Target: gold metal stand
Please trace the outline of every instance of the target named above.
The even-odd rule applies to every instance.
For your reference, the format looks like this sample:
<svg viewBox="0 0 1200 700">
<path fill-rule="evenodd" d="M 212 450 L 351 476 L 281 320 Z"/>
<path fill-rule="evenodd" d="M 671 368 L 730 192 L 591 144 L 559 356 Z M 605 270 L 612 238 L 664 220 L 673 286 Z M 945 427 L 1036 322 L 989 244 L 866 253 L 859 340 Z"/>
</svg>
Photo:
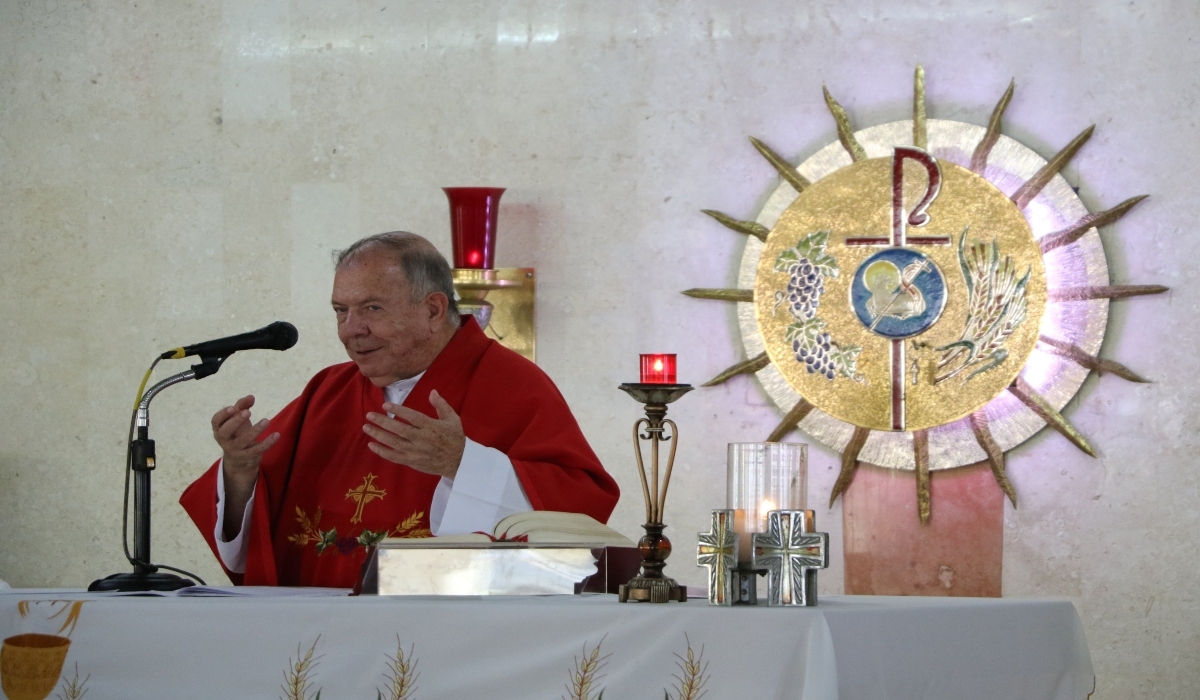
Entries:
<svg viewBox="0 0 1200 700">
<path fill-rule="evenodd" d="M 536 361 L 535 295 L 536 287 L 535 268 L 497 268 L 493 269 L 452 269 L 454 284 L 460 298 L 458 305 L 461 312 L 473 315 L 487 335 L 532 361 Z"/>
</svg>

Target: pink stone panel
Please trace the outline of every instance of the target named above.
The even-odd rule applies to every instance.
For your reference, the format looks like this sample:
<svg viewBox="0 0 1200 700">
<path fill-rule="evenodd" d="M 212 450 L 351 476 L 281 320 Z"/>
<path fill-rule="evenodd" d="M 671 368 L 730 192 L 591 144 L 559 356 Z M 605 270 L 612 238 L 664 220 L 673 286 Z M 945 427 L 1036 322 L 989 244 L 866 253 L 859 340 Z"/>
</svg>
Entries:
<svg viewBox="0 0 1200 700">
<path fill-rule="evenodd" d="M 846 594 L 1001 597 L 1004 496 L 986 463 L 931 473 L 932 514 L 928 525 L 921 525 L 918 517 L 915 472 L 861 465 L 843 499 L 845 582 Z"/>
</svg>

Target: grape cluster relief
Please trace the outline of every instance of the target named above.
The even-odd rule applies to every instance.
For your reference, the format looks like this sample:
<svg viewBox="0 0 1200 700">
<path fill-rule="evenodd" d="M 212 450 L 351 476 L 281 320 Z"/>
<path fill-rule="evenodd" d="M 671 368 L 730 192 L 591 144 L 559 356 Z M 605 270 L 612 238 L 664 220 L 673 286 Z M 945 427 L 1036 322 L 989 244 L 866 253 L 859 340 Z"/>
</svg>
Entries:
<svg viewBox="0 0 1200 700">
<path fill-rule="evenodd" d="M 856 375 L 856 363 L 862 348 L 855 346 L 838 344 L 825 329 L 827 324 L 817 314 L 826 279 L 836 278 L 840 272 L 835 258 L 825 252 L 830 231 L 820 230 L 801 238 L 796 245 L 781 252 L 775 260 L 775 270 L 789 274 L 787 290 L 776 292 L 777 305 L 785 303 L 795 321 L 786 328 L 785 334 L 797 361 L 804 364 L 807 372 L 832 380 L 839 376 L 860 380 Z"/>
</svg>

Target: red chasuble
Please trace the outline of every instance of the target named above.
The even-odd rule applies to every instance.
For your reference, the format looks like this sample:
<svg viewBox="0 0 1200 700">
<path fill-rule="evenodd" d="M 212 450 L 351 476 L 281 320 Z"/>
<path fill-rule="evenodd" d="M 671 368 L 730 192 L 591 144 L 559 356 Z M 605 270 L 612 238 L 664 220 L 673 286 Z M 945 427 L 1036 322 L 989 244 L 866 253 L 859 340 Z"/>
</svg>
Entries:
<svg viewBox="0 0 1200 700">
<path fill-rule="evenodd" d="M 385 537 L 430 537 L 429 509 L 439 478 L 387 461 L 371 452 L 363 429 L 367 412 L 383 413 L 383 390 L 373 385 L 351 362 L 324 369 L 311 380 L 302 394 L 272 419 L 263 436 L 279 431 L 282 439 L 263 456 L 248 532 L 248 555 L 244 575 L 227 572 L 235 584 L 262 585 L 350 587 L 355 584 L 367 547 Z M 587 443 L 560 392 L 536 365 L 484 335 L 472 317 L 466 315 L 462 326 L 412 390 L 404 405 L 436 418 L 428 397 L 435 388 L 460 416 L 466 437 L 484 446 L 495 448 L 508 455 L 533 509 L 578 512 L 605 522 L 618 501 L 618 488 Z M 184 492 L 180 501 L 216 554 L 215 540 L 218 462 Z"/>
</svg>

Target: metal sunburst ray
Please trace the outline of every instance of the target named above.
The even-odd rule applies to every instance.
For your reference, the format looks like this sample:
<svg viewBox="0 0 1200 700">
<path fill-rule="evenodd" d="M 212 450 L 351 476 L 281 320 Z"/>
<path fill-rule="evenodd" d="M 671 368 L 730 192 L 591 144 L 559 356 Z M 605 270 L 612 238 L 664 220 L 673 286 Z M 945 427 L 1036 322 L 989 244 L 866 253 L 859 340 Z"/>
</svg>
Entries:
<svg viewBox="0 0 1200 700">
<path fill-rule="evenodd" d="M 839 140 L 854 162 L 858 162 L 867 158 L 865 150 L 854 136 L 854 130 L 845 109 L 833 98 L 827 88 L 823 84 L 822 88 L 826 104 L 836 122 Z"/>
<path fill-rule="evenodd" d="M 753 358 L 735 364 L 724 370 L 712 379 L 700 386 L 705 387 L 715 386 L 723 383 L 736 376 L 743 374 L 748 374 L 757 372 L 766 367 L 770 363 L 770 359 L 765 351 Z"/>
<path fill-rule="evenodd" d="M 1070 342 L 1041 335 L 1038 341 L 1048 347 L 1050 352 L 1067 358 L 1088 369 L 1093 370 L 1100 374 L 1110 373 L 1132 382 L 1139 383 L 1151 383 L 1149 380 L 1137 374 L 1122 364 L 1117 362 L 1092 355 Z"/>
<path fill-rule="evenodd" d="M 988 157 L 992 149 L 1001 136 L 1003 115 L 1012 98 L 1015 87 L 1015 79 L 1013 79 L 994 109 L 984 136 L 977 146 L 972 156 L 970 169 L 977 174 L 983 175 L 985 170 Z"/>
<path fill-rule="evenodd" d="M 1161 294 L 1170 290 L 1170 288 L 1162 285 L 1113 285 L 1109 286 L 1094 286 L 1072 287 L 1047 290 L 1047 300 L 1051 302 L 1063 302 L 1084 301 L 1103 298 L 1114 299 L 1122 299 L 1136 296 Z"/>
<path fill-rule="evenodd" d="M 1138 195 L 1122 202 L 1116 206 L 1105 211 L 1086 215 L 1070 227 L 1044 236 L 1039 242 L 1043 255 L 1055 249 L 1075 242 L 1091 229 L 1109 225 L 1120 219 L 1137 204 L 1145 199 L 1150 195 Z"/>
<path fill-rule="evenodd" d="M 972 413 L 970 417 L 970 422 L 977 441 L 988 457 L 988 462 L 997 483 L 1010 500 L 1014 508 L 1018 507 L 1015 489 L 1006 474 L 1004 453 L 992 435 L 990 429 L 986 411 L 981 408 Z"/>
<path fill-rule="evenodd" d="M 782 178 L 786 181 L 799 193 L 812 184 L 805 178 L 788 162 L 760 140 L 753 137 L 748 138 L 758 151 L 776 170 Z"/>
<path fill-rule="evenodd" d="M 829 503 L 831 508 L 837 498 L 848 488 L 852 481 L 859 465 L 858 457 L 871 431 L 869 428 L 855 427 L 853 435 L 841 455 L 841 469 L 838 477 L 832 489 Z"/>
<path fill-rule="evenodd" d="M 719 211 L 706 209 L 701 212 L 711 217 L 726 227 L 734 231 L 753 236 L 764 242 L 766 241 L 769 231 L 766 227 L 753 221 L 744 221 L 736 219 Z"/>
<path fill-rule="evenodd" d="M 695 298 L 737 302 L 753 302 L 754 296 L 754 291 L 747 289 L 711 288 L 694 288 L 682 291 L 684 295 Z"/>
<path fill-rule="evenodd" d="M 918 513 L 922 526 L 928 524 L 931 514 L 932 507 L 931 488 L 931 478 L 929 466 L 928 437 L 928 430 L 922 429 L 913 431 L 913 449 L 916 477 Z"/>
<path fill-rule="evenodd" d="M 768 437 L 766 442 L 778 442 L 791 431 L 797 428 L 798 424 L 813 410 L 814 406 L 803 398 L 800 398 L 795 405 L 784 417 Z"/>
<path fill-rule="evenodd" d="M 1032 410 L 1050 426 L 1059 432 L 1071 442 L 1088 455 L 1093 457 L 1097 456 L 1095 450 L 1088 440 L 1055 409 L 1050 405 L 1048 401 L 1029 386 L 1019 375 L 1015 382 L 1007 390 Z"/>
<path fill-rule="evenodd" d="M 1019 210 L 1023 210 L 1061 170 L 1090 138 L 1094 131 L 1096 125 L 1091 125 L 1085 129 L 1066 146 L 1055 155 L 1013 194 L 1011 198 Z"/>
<path fill-rule="evenodd" d="M 923 150 L 927 148 L 927 119 L 925 97 L 925 75 L 923 67 L 918 63 L 914 73 L 913 137 L 914 146 Z"/>
</svg>

